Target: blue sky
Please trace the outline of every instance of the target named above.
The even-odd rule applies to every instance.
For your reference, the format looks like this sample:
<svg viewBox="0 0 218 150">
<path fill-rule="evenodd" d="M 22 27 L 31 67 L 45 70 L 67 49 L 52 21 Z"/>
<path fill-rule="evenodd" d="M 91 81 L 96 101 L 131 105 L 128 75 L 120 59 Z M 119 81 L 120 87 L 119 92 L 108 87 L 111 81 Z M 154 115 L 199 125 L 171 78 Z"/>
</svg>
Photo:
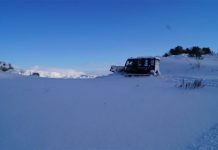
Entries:
<svg viewBox="0 0 218 150">
<path fill-rule="evenodd" d="M 17 0 L 0 0 L 0 59 L 11 63 L 21 67 L 28 67 L 36 65 L 43 67 L 49 67 L 70 68 L 80 70 L 97 70 L 106 69 L 112 64 L 120 64 L 124 63 L 125 59 L 132 56 L 161 55 L 170 49 L 178 45 L 186 47 L 196 46 L 209 47 L 217 52 L 218 50 L 218 3 L 214 0 L 119 0 L 39 0 Z"/>
</svg>

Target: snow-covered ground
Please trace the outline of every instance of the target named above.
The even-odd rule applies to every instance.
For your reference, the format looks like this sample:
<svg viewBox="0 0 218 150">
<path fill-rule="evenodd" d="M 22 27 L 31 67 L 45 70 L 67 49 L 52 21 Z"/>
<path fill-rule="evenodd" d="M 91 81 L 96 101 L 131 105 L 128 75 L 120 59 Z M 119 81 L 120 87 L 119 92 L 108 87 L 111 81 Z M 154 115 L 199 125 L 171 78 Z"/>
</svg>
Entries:
<svg viewBox="0 0 218 150">
<path fill-rule="evenodd" d="M 89 79 L 54 79 L 23 76 L 9 73 L 0 73 L 0 149 L 5 150 L 113 150 L 200 150 L 207 150 L 218 149 L 218 131 L 217 133 L 218 115 L 218 58 L 209 56 L 200 61 L 182 56 L 173 56 L 175 57 L 161 58 L 161 76 L 157 77 L 124 77 L 120 75 L 111 75 Z M 184 89 L 175 87 L 183 79 L 191 81 L 197 79 L 203 79 L 205 87 L 197 89 Z"/>
</svg>

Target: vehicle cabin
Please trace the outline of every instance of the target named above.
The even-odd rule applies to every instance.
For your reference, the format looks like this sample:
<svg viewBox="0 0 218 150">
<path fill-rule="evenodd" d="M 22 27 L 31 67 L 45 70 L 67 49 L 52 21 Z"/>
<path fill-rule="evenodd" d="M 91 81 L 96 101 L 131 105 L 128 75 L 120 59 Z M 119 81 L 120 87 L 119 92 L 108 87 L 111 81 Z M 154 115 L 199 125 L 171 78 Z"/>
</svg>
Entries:
<svg viewBox="0 0 218 150">
<path fill-rule="evenodd" d="M 159 75 L 160 73 L 159 65 L 160 63 L 160 59 L 157 57 L 140 57 L 138 58 L 131 58 L 127 59 L 126 63 L 125 64 L 124 70 L 126 73 L 139 74 L 150 74 Z"/>
</svg>

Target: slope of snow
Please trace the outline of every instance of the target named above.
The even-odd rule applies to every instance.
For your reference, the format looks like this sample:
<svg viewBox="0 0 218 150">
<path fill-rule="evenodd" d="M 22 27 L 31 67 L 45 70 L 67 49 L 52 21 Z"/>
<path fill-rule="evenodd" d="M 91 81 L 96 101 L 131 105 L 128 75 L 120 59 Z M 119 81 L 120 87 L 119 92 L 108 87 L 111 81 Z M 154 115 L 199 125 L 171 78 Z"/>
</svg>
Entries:
<svg viewBox="0 0 218 150">
<path fill-rule="evenodd" d="M 180 56 L 163 57 L 161 60 L 160 66 L 161 70 L 162 78 L 164 78 L 174 82 L 179 82 L 184 79 L 188 81 L 190 80 L 201 79 L 205 82 L 204 83 L 210 86 L 218 87 L 218 56 L 204 56 L 204 59 L 200 60 L 196 60 L 195 58 L 191 58 L 183 55 L 178 55 Z"/>
<path fill-rule="evenodd" d="M 21 77 L 21 75 L 15 73 L 9 72 L 4 72 L 0 71 L 0 79 L 13 79 Z"/>
<path fill-rule="evenodd" d="M 213 58 L 205 59 L 201 61 L 202 66 L 197 71 L 191 67 L 190 61 L 196 62 L 196 60 L 181 56 L 177 57 L 161 58 L 161 69 L 162 75 L 159 77 L 124 77 L 120 75 L 113 75 L 84 80 L 82 79 L 55 79 L 27 77 L 11 74 L 4 74 L 0 72 L 0 90 L 1 94 L 0 101 L 0 149 L 9 150 L 34 150 L 38 149 L 43 150 L 73 150 L 77 149 L 82 150 L 149 150 L 179 150 L 207 148 L 207 145 L 211 145 L 211 140 L 216 140 L 217 134 L 217 130 L 212 128 L 218 124 L 218 99 L 218 88 L 215 86 L 208 86 L 198 89 L 184 89 L 176 88 L 174 78 L 195 78 L 204 77 L 205 80 L 212 80 L 217 81 L 217 59 Z M 209 135 L 206 140 L 201 140 L 203 135 Z M 212 148 L 216 149 L 216 142 Z M 207 71 L 214 69 L 211 73 Z"/>
<path fill-rule="evenodd" d="M 161 61 L 160 66 L 162 75 L 171 75 L 182 76 L 189 76 L 201 78 L 214 78 L 218 79 L 217 75 L 218 73 L 218 56 L 204 56 L 204 58 L 200 60 L 193 58 L 188 57 L 183 55 L 177 55 L 179 56 L 163 57 L 162 56 Z"/>
</svg>

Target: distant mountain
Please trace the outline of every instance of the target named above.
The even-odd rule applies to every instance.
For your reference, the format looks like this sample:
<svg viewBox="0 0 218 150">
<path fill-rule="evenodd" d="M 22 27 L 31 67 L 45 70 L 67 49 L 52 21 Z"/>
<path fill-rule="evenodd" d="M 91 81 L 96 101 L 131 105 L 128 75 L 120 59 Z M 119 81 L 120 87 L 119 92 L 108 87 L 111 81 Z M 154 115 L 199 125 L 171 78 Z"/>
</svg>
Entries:
<svg viewBox="0 0 218 150">
<path fill-rule="evenodd" d="M 16 74 L 27 76 L 37 75 L 41 77 L 50 78 L 93 78 L 96 76 L 86 74 L 86 73 L 79 71 L 78 71 L 71 69 L 65 69 L 51 68 L 41 68 L 37 66 L 35 66 L 29 69 L 25 69 L 15 68 L 9 63 L 3 62 L 5 61 L 0 61 L 0 71 L 6 72 L 10 71 L 11 73 Z"/>
<path fill-rule="evenodd" d="M 26 75 L 27 76 L 32 75 L 38 73 L 40 77 L 53 78 L 92 78 L 96 76 L 88 75 L 86 73 L 78 71 L 71 69 L 66 69 L 50 68 L 41 68 L 37 66 L 34 67 L 33 67 L 29 69 L 24 70 L 20 70 L 18 73 L 22 75 Z"/>
</svg>

